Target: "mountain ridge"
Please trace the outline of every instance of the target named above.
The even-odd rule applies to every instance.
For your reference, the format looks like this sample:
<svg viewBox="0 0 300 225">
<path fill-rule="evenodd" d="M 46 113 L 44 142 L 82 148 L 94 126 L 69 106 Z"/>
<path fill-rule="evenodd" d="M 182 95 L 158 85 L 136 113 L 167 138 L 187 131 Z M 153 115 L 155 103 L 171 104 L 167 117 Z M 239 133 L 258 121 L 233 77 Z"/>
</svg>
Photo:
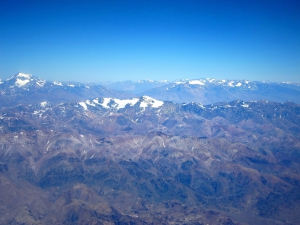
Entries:
<svg viewBox="0 0 300 225">
<path fill-rule="evenodd" d="M 65 83 L 57 81 L 52 82 L 43 80 L 28 74 L 19 73 L 19 74 L 14 75 L 0 84 L 0 106 L 12 106 L 23 103 L 32 104 L 45 101 L 56 104 L 69 101 L 84 100 L 92 98 L 101 97 L 106 97 L 115 98 L 113 97 L 123 98 L 134 97 L 134 95 L 126 93 L 121 91 L 117 91 L 109 89 L 100 85 L 90 85 L 72 82 L 67 82 Z"/>
<path fill-rule="evenodd" d="M 131 81 L 91 84 L 72 82 L 46 81 L 24 73 L 19 73 L 0 83 L 0 98 L 2 106 L 12 106 L 23 102 L 28 103 L 35 103 L 45 101 L 56 103 L 69 101 L 84 100 L 100 97 L 123 99 L 130 98 L 138 98 L 142 96 L 148 96 L 161 101 L 172 101 L 178 103 L 198 102 L 202 104 L 208 104 L 225 101 L 227 102 L 240 99 L 245 101 L 264 100 L 283 102 L 288 101 L 293 101 L 300 104 L 300 84 L 296 83 L 282 82 L 264 82 L 244 80 L 219 80 L 210 78 L 202 79 L 182 79 L 174 82 L 164 81 L 144 80 L 135 82 Z"/>
</svg>

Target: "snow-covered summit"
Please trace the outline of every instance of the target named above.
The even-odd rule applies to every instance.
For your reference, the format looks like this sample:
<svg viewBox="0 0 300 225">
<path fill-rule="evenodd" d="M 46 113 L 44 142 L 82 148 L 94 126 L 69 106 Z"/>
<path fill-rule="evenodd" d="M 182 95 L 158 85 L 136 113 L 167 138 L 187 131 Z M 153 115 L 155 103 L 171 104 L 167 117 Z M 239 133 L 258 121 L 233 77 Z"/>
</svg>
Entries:
<svg viewBox="0 0 300 225">
<path fill-rule="evenodd" d="M 162 106 L 164 103 L 165 102 L 161 101 L 155 99 L 148 96 L 144 96 L 141 98 L 142 100 L 140 104 L 140 107 L 144 108 L 147 107 L 157 108 Z"/>
<path fill-rule="evenodd" d="M 5 81 L 9 86 L 11 88 L 17 87 L 18 88 L 24 87 L 33 86 L 37 85 L 39 87 L 43 87 L 46 82 L 46 81 L 35 77 L 30 74 L 21 73 L 21 72 L 12 76 Z"/>
<path fill-rule="evenodd" d="M 14 75 L 10 78 L 7 80 L 14 80 L 14 86 L 21 87 L 25 85 L 31 81 L 33 80 L 31 74 L 19 73 L 15 75 Z"/>
<path fill-rule="evenodd" d="M 96 107 L 98 106 L 102 106 L 103 108 L 110 109 L 114 109 L 118 110 L 126 107 L 127 106 L 136 106 L 141 108 L 145 108 L 149 107 L 153 108 L 157 108 L 161 107 L 164 103 L 165 102 L 161 101 L 155 99 L 148 96 L 144 96 L 139 98 L 126 99 L 106 98 L 96 98 L 92 100 L 87 100 L 83 102 L 78 102 L 77 106 L 79 105 L 85 109 L 83 110 L 88 110 L 88 106 Z"/>
<path fill-rule="evenodd" d="M 27 79 L 31 79 L 33 77 L 31 76 L 33 75 L 29 74 L 22 73 L 21 72 L 17 74 L 16 77 L 21 78 Z"/>
</svg>

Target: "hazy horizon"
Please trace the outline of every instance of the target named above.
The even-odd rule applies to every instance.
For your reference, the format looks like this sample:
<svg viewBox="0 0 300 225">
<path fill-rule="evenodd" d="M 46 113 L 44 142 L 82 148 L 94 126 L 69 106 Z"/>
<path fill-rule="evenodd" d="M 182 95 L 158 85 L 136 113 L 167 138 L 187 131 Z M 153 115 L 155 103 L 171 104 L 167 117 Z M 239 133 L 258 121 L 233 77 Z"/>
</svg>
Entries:
<svg viewBox="0 0 300 225">
<path fill-rule="evenodd" d="M 54 79 L 45 79 L 34 74 L 25 73 L 20 71 L 20 72 L 14 74 L 7 77 L 1 78 L 0 76 L 0 81 L 4 81 L 7 80 L 13 76 L 15 76 L 21 73 L 22 74 L 31 75 L 36 78 L 45 80 L 51 82 L 57 81 L 62 82 L 66 82 L 66 83 L 70 82 L 79 83 L 95 83 L 95 84 L 99 83 L 106 84 L 104 83 L 110 84 L 108 83 L 123 82 L 143 82 L 141 81 L 166 82 L 171 83 L 173 82 L 193 80 L 200 80 L 204 79 L 211 80 L 224 80 L 229 81 L 233 80 L 238 81 L 262 82 L 279 83 L 291 83 L 300 84 L 300 82 L 283 81 L 263 80 L 246 79 L 240 78 L 232 79 L 224 78 L 204 77 L 192 78 L 188 78 L 168 79 L 170 80 L 162 79 L 146 79 L 148 78 L 136 80 L 138 79 L 131 79 L 113 80 L 109 80 L 89 81 L 78 81 L 74 80 Z"/>
</svg>

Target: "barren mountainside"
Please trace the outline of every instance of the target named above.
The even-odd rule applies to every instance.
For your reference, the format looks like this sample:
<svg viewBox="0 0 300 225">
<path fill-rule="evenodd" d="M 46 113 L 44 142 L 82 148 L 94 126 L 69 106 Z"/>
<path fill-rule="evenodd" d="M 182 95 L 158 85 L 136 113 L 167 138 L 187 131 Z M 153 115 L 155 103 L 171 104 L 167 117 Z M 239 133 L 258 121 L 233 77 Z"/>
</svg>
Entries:
<svg viewBox="0 0 300 225">
<path fill-rule="evenodd" d="M 204 105 L 196 103 L 180 104 L 159 101 L 146 96 L 132 99 L 100 98 L 81 101 L 57 104 L 45 102 L 0 108 L 0 224 L 7 224 L 295 224 L 299 221 L 300 201 L 300 106 L 292 102 L 279 103 L 264 101 L 235 101 Z"/>
</svg>

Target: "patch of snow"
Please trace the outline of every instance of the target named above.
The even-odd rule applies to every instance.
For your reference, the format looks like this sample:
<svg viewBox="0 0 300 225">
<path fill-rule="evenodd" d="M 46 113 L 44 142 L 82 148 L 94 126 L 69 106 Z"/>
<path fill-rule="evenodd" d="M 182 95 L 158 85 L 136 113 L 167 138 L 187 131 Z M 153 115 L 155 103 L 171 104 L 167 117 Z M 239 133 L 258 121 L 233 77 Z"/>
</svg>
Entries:
<svg viewBox="0 0 300 225">
<path fill-rule="evenodd" d="M 240 81 L 239 83 L 234 86 L 238 87 L 243 85 L 242 84 Z"/>
<path fill-rule="evenodd" d="M 46 101 L 42 102 L 39 104 L 43 107 L 47 107 L 45 106 L 49 103 Z"/>
<path fill-rule="evenodd" d="M 205 83 L 204 83 L 199 80 L 192 80 L 188 82 L 190 83 L 188 84 L 199 85 L 205 85 Z"/>
<path fill-rule="evenodd" d="M 80 105 L 85 109 L 83 110 L 87 110 L 87 104 L 86 106 L 85 102 L 79 102 L 79 106 Z"/>
<path fill-rule="evenodd" d="M 69 87 L 75 87 L 75 85 L 73 84 L 68 84 Z"/>
<path fill-rule="evenodd" d="M 32 113 L 35 115 L 39 114 L 39 113 L 43 111 L 37 110 L 36 110 Z"/>
<path fill-rule="evenodd" d="M 134 106 L 139 100 L 138 98 L 132 98 L 134 99 L 127 100 L 113 99 L 114 101 L 117 105 L 116 109 L 117 107 L 117 109 L 124 108 L 126 108 L 124 107 L 128 104 L 130 104 L 130 106 Z"/>
<path fill-rule="evenodd" d="M 199 107 L 204 108 L 206 107 L 204 105 L 200 103 L 196 103 Z"/>
<path fill-rule="evenodd" d="M 31 81 L 27 79 L 24 80 L 17 78 L 15 84 L 16 86 L 20 87 L 25 85 L 29 82 Z"/>
<path fill-rule="evenodd" d="M 97 98 L 93 99 L 91 104 L 94 104 L 101 105 L 99 102 L 99 100 L 100 99 Z"/>
<path fill-rule="evenodd" d="M 54 80 L 53 84 L 59 86 L 63 86 L 61 82 L 55 81 Z"/>
<path fill-rule="evenodd" d="M 243 103 L 245 104 L 241 105 L 243 107 L 248 108 L 249 106 L 250 105 Z"/>
<path fill-rule="evenodd" d="M 43 87 L 45 85 L 46 81 L 44 80 L 40 80 L 35 83 L 41 87 Z"/>
<path fill-rule="evenodd" d="M 165 103 L 162 101 L 160 101 L 152 98 L 148 96 L 144 96 L 142 97 L 143 101 L 140 103 L 140 107 L 144 108 L 150 106 L 153 108 L 157 108 L 163 105 Z"/>
<path fill-rule="evenodd" d="M 176 81 L 178 82 L 173 82 L 176 84 L 184 84 L 186 82 Z M 173 85 L 173 87 L 174 87 L 174 86 Z"/>
<path fill-rule="evenodd" d="M 102 104 L 99 104 L 105 108 L 109 108 L 109 106 L 108 105 L 111 100 L 111 98 L 103 98 L 103 100 Z M 96 101 L 94 100 L 93 100 L 94 102 Z"/>
<path fill-rule="evenodd" d="M 205 80 L 207 80 L 211 83 L 216 80 L 212 78 L 208 78 Z"/>
<path fill-rule="evenodd" d="M 228 86 L 234 87 L 234 84 L 233 86 L 234 81 L 230 81 L 228 84 Z"/>
<path fill-rule="evenodd" d="M 89 100 L 88 99 L 85 103 L 87 104 L 95 107 L 97 105 L 94 103 L 94 99 L 92 102 Z"/>
</svg>

